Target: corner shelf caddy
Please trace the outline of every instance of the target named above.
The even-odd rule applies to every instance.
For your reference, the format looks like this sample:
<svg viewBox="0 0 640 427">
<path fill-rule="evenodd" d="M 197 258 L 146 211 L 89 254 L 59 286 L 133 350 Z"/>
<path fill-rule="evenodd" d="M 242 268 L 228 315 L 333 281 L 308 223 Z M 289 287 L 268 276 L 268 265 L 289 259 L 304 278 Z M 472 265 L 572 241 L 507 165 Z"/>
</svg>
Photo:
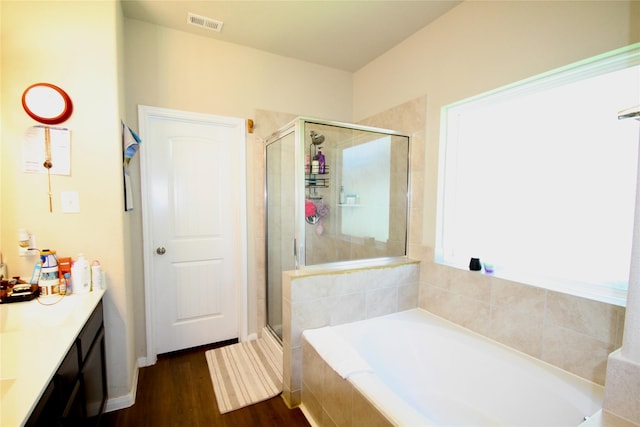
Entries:
<svg viewBox="0 0 640 427">
<path fill-rule="evenodd" d="M 329 166 L 325 164 L 325 173 L 321 174 L 315 174 L 311 173 L 307 167 L 305 170 L 305 189 L 307 189 L 307 198 L 311 200 L 322 200 L 323 196 L 317 193 L 317 189 L 325 189 L 330 187 Z"/>
</svg>

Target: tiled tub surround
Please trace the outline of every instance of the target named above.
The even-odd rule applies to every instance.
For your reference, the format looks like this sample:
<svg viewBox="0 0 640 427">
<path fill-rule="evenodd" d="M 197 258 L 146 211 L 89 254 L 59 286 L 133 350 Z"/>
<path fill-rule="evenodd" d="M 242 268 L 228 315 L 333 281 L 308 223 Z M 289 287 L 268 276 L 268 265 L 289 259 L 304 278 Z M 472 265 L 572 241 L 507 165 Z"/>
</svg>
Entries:
<svg viewBox="0 0 640 427">
<path fill-rule="evenodd" d="M 305 373 L 303 381 L 303 409 L 306 417 L 317 426 L 355 426 L 378 427 L 390 427 L 394 425 L 347 379 L 343 379 L 317 352 L 307 340 L 303 338 L 302 350 L 303 354 L 303 372 Z"/>
<path fill-rule="evenodd" d="M 621 346 L 625 308 L 501 279 L 478 272 L 467 271 L 433 263 L 432 251 L 427 250 L 422 253 L 420 297 L 420 307 L 506 345 L 559 367 L 598 384 L 604 385 L 608 355 Z"/>
<path fill-rule="evenodd" d="M 497 425 L 520 426 L 576 426 L 600 410 L 604 391 L 603 387 L 503 345 L 421 309 L 418 308 L 353 323 L 304 331 L 303 337 L 303 410 L 319 426 L 370 426 L 374 419 L 363 420 L 363 407 L 375 414 L 377 425 L 405 425 L 409 426 L 448 425 L 488 426 Z M 375 410 L 362 402 L 363 397 Z"/>
<path fill-rule="evenodd" d="M 317 268 L 283 272 L 283 352 L 284 356 L 283 379 L 283 397 L 286 403 L 293 408 L 301 403 L 302 379 L 302 330 L 353 322 L 417 307 L 419 291 L 419 263 L 405 258 L 399 258 L 382 263 L 368 262 L 354 263 L 352 267 Z"/>
</svg>

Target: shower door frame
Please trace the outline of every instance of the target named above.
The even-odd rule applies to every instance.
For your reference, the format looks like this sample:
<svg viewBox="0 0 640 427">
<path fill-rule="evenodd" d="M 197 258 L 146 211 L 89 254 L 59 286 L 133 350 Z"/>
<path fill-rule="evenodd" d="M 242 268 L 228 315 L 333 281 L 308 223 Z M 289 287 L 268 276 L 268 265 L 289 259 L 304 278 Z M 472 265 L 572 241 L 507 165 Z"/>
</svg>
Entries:
<svg viewBox="0 0 640 427">
<path fill-rule="evenodd" d="M 300 191 L 300 186 L 297 184 L 298 170 L 301 160 L 299 159 L 300 143 L 299 136 L 303 128 L 298 118 L 281 127 L 267 138 L 264 145 L 264 206 L 265 228 L 265 247 L 264 245 L 265 256 L 265 327 L 278 342 L 282 343 L 282 339 L 269 322 L 269 231 L 268 169 L 267 164 L 267 151 L 269 146 L 291 134 L 294 136 L 294 175 L 292 178 L 294 181 L 294 192 L 293 196 L 294 204 L 294 241 L 291 243 L 294 266 L 296 270 L 300 268 L 297 243 L 302 235 L 304 235 L 304 222 L 298 220 L 298 215 L 302 212 L 299 205 Z M 282 289 L 282 279 L 280 279 L 280 285 Z"/>
<path fill-rule="evenodd" d="M 317 119 L 303 116 L 299 116 L 281 127 L 265 139 L 263 155 L 264 165 L 264 179 L 265 251 L 265 296 L 266 300 L 265 321 L 265 326 L 278 341 L 282 341 L 278 335 L 268 323 L 268 270 L 269 262 L 268 246 L 269 242 L 268 217 L 267 147 L 282 138 L 293 132 L 295 138 L 294 155 L 294 241 L 291 242 L 294 259 L 295 271 L 307 267 L 305 257 L 306 244 L 304 211 L 305 193 L 304 181 L 305 177 L 304 163 L 306 124 L 331 126 L 360 131 L 381 133 L 385 135 L 405 137 L 408 139 L 407 168 L 406 219 L 405 252 L 404 256 L 406 259 L 409 245 L 410 226 L 411 162 L 411 136 L 393 130 L 344 122 Z M 398 256 L 387 256 L 377 258 L 349 260 L 326 263 L 321 265 L 326 267 L 341 266 L 346 267 L 374 259 L 382 262 L 398 258 Z M 320 264 L 311 264 L 315 267 Z"/>
</svg>

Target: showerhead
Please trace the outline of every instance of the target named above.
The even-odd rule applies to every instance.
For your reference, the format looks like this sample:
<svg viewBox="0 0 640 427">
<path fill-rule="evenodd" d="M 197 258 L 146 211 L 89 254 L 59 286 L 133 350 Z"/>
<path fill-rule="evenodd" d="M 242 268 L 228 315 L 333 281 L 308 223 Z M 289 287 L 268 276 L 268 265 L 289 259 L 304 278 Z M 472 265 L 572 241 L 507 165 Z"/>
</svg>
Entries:
<svg viewBox="0 0 640 427">
<path fill-rule="evenodd" d="M 312 130 L 310 133 L 311 141 L 313 145 L 319 145 L 323 143 L 325 139 L 325 138 L 323 135 L 319 134 Z"/>
</svg>

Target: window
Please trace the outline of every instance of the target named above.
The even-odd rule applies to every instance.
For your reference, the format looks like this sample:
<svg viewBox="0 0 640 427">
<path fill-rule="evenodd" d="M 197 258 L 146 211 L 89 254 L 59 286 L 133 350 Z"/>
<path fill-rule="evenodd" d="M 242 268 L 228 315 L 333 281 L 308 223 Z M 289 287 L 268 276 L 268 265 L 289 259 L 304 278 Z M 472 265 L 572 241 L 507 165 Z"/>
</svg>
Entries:
<svg viewBox="0 0 640 427">
<path fill-rule="evenodd" d="M 493 264 L 495 276 L 621 305 L 626 303 L 634 213 L 639 127 L 636 121 L 617 121 L 617 112 L 640 103 L 640 44 L 623 49 L 524 81 L 499 90 L 448 106 L 443 109 L 436 251 L 436 261 L 466 269 L 472 256 Z"/>
<path fill-rule="evenodd" d="M 342 204 L 341 215 L 341 234 L 357 237 L 366 238 L 372 237 L 379 242 L 385 242 L 389 241 L 390 207 L 390 191 L 392 184 L 391 168 L 392 164 L 391 151 L 391 137 L 387 136 L 346 148 L 342 152 L 342 186 L 347 193 Z M 350 194 L 354 189 L 361 192 Z M 360 200 L 364 200 L 364 204 L 360 204 Z"/>
</svg>

